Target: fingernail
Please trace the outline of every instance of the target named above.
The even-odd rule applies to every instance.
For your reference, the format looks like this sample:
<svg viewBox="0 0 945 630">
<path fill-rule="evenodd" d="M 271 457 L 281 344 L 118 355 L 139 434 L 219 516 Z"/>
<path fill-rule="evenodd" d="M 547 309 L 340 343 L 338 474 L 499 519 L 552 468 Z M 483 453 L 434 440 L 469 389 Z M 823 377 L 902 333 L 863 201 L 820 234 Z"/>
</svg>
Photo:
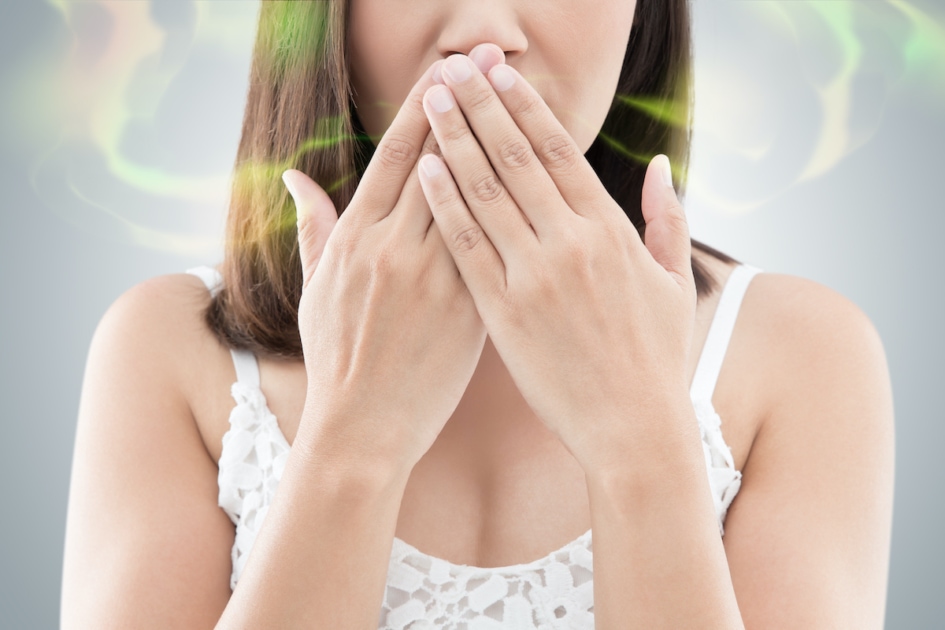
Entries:
<svg viewBox="0 0 945 630">
<path fill-rule="evenodd" d="M 662 159 L 660 168 L 664 184 L 669 188 L 674 188 L 671 166 L 669 158 L 665 155 L 661 155 Z"/>
<path fill-rule="evenodd" d="M 438 157 L 432 154 L 426 154 L 420 161 L 420 168 L 422 171 L 428 178 L 432 178 L 442 173 L 443 168 Z"/>
<path fill-rule="evenodd" d="M 498 65 L 493 68 L 488 77 L 494 88 L 498 91 L 506 91 L 514 85 L 515 79 L 513 74 L 507 65 Z"/>
<path fill-rule="evenodd" d="M 293 200 L 296 210 L 297 222 L 301 220 L 307 213 L 307 209 L 304 205 L 299 203 L 298 196 L 298 182 L 296 179 L 298 176 L 298 172 L 294 170 L 287 170 L 282 175 L 282 179 Z"/>
<path fill-rule="evenodd" d="M 453 55 L 447 59 L 443 67 L 443 72 L 450 77 L 450 79 L 457 83 L 465 82 L 472 75 L 471 62 L 465 55 Z"/>
<path fill-rule="evenodd" d="M 432 78 L 434 82 L 440 84 L 445 84 L 442 75 L 442 68 L 444 61 L 440 60 L 435 62 L 433 66 L 433 71 Z"/>
<path fill-rule="evenodd" d="M 496 44 L 484 44 L 482 45 L 477 45 L 468 55 L 470 59 L 479 69 L 483 74 L 487 74 L 492 67 L 500 63 L 504 63 L 505 57 L 504 52 Z"/>
<path fill-rule="evenodd" d="M 447 86 L 431 88 L 429 95 L 429 101 L 434 110 L 440 113 L 448 112 L 455 104 L 454 99 L 448 87 Z"/>
<path fill-rule="evenodd" d="M 294 179 L 294 175 L 292 170 L 286 170 L 282 175 L 282 179 L 291 196 L 292 196 L 294 201 L 297 196 L 297 185 Z"/>
</svg>

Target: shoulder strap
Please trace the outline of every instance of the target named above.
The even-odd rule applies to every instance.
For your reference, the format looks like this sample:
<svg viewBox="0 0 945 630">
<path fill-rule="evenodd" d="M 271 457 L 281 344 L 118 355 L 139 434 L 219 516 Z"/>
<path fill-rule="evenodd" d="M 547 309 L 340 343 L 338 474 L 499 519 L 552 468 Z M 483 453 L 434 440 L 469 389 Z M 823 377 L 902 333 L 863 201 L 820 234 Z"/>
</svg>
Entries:
<svg viewBox="0 0 945 630">
<path fill-rule="evenodd" d="M 728 278 L 722 292 L 694 375 L 690 393 L 693 400 L 711 400 L 744 295 L 752 278 L 763 269 L 746 264 L 741 264 L 733 269 Z"/>
<path fill-rule="evenodd" d="M 256 357 L 254 353 L 247 349 L 237 349 L 231 348 L 230 351 L 233 358 L 237 378 L 237 382 L 242 383 L 255 388 L 260 386 L 260 379 L 258 365 Z"/>
<path fill-rule="evenodd" d="M 230 348 L 230 352 L 233 360 L 237 378 L 237 382 L 243 383 L 252 387 L 258 387 L 260 383 L 258 364 L 254 353 L 250 350 Z M 213 297 L 217 295 L 222 285 L 222 276 L 217 269 L 209 266 L 199 266 L 185 270 L 188 273 L 200 277 Z"/>
<path fill-rule="evenodd" d="M 213 267 L 204 265 L 192 268 L 186 270 L 186 273 L 198 276 L 203 281 L 207 288 L 214 297 L 219 291 L 222 285 L 222 276 L 218 270 Z"/>
</svg>

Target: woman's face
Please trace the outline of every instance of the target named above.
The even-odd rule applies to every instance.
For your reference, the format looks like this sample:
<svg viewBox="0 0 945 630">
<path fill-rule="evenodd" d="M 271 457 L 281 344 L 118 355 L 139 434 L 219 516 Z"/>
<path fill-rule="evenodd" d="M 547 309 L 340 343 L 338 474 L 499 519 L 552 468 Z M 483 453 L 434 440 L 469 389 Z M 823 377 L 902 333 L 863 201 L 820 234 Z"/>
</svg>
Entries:
<svg viewBox="0 0 945 630">
<path fill-rule="evenodd" d="M 358 117 L 375 143 L 387 129 L 413 85 L 433 62 L 455 53 L 467 54 L 480 43 L 493 43 L 505 51 L 506 63 L 516 68 L 539 93 L 585 153 L 589 149 L 602 126 L 614 97 L 634 15 L 636 0 L 416 0 L 349 0 L 348 52 Z"/>
</svg>

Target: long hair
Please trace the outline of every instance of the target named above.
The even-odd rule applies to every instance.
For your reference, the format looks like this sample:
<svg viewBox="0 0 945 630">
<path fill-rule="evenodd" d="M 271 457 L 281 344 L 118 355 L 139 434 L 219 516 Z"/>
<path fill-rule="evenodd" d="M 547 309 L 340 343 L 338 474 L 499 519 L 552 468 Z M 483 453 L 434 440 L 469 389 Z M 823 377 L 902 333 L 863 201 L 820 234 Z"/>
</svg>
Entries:
<svg viewBox="0 0 945 630">
<path fill-rule="evenodd" d="M 305 172 L 328 193 L 340 214 L 348 206 L 375 148 L 359 122 L 353 102 L 346 55 L 348 0 L 314 1 L 262 0 L 251 68 L 248 96 L 236 160 L 226 229 L 225 256 L 222 264 L 223 286 L 206 311 L 206 322 L 225 346 L 299 360 L 303 356 L 298 325 L 298 309 L 303 281 L 297 237 L 294 206 L 280 176 L 289 167 Z M 656 154 L 666 153 L 674 167 L 674 182 L 680 195 L 684 195 L 690 148 L 692 99 L 690 15 L 688 0 L 638 0 L 616 93 L 599 135 L 585 155 L 608 191 L 643 236 L 646 230 L 641 208 L 642 185 L 648 163 Z M 714 291 L 718 281 L 693 257 L 692 266 L 699 299 Z M 729 263 L 736 260 L 693 239 L 692 246 Z"/>
</svg>

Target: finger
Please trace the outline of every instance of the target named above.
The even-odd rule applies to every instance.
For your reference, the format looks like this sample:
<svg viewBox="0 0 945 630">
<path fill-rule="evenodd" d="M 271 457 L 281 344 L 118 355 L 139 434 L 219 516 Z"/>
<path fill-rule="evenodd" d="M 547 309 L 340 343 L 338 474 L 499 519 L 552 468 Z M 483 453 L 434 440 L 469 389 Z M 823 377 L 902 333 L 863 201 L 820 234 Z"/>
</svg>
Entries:
<svg viewBox="0 0 945 630">
<path fill-rule="evenodd" d="M 652 256 L 665 270 L 669 272 L 683 285 L 692 283 L 691 250 L 691 242 L 687 218 L 673 186 L 670 161 L 667 156 L 661 154 L 656 156 L 650 163 L 645 176 L 641 203 L 643 216 L 646 224 L 644 242 L 646 248 Z"/>
<path fill-rule="evenodd" d="M 303 276 L 303 290 L 308 284 L 322 256 L 326 244 L 338 220 L 337 212 L 329 195 L 316 183 L 301 171 L 291 169 L 283 172 L 283 180 L 296 206 L 299 247 Z"/>
<path fill-rule="evenodd" d="M 418 172 L 419 160 L 414 166 L 404 185 L 394 209 L 386 219 L 392 222 L 391 230 L 403 234 L 426 238 L 427 233 L 434 219 L 421 187 Z M 428 154 L 441 155 L 434 133 L 430 131 L 421 151 L 421 156 Z"/>
<path fill-rule="evenodd" d="M 482 73 L 486 73 L 494 66 L 501 63 L 505 63 L 505 54 L 503 49 L 495 43 L 482 43 L 474 47 L 468 54 L 469 58 L 473 61 Z"/>
<path fill-rule="evenodd" d="M 432 211 L 437 226 L 461 276 L 466 284 L 481 314 L 490 306 L 492 296 L 506 290 L 505 266 L 492 243 L 470 212 L 444 160 L 437 156 L 428 155 L 419 160 L 420 180 L 424 194 Z"/>
<path fill-rule="evenodd" d="M 435 86 L 428 91 L 424 104 L 445 161 L 450 167 L 450 173 L 464 200 L 463 207 L 472 214 L 464 222 L 476 221 L 494 246 L 506 267 L 520 264 L 533 254 L 538 245 L 538 240 L 527 219 L 496 174 L 451 94 L 450 88 L 446 86 Z"/>
<path fill-rule="evenodd" d="M 505 54 L 501 47 L 493 43 L 484 43 L 476 45 L 469 53 L 468 56 L 475 64 L 484 75 L 494 66 L 498 64 L 505 63 Z M 442 63 L 433 76 L 435 82 L 441 84 L 445 84 L 442 74 Z"/>
<path fill-rule="evenodd" d="M 472 63 L 461 55 L 453 55 L 445 61 L 442 73 L 479 145 L 483 148 L 496 174 L 532 227 L 539 241 L 561 233 L 567 229 L 565 220 L 573 217 L 573 213 L 563 199 L 550 175 L 536 155 L 528 139 L 512 118 L 504 103 L 499 99 L 494 88 L 483 74 L 475 70 Z M 448 127 L 443 135 L 449 137 L 462 131 L 463 116 L 445 117 Z M 457 143 L 460 150 L 475 151 L 475 144 L 469 142 L 464 145 Z M 450 149 L 444 149 L 448 164 L 458 164 L 450 159 Z M 453 172 L 462 180 L 463 174 L 454 167 Z M 459 82 L 453 78 L 467 77 Z M 459 164 L 467 164 L 464 158 Z"/>
<path fill-rule="evenodd" d="M 443 60 L 439 60 L 430 67 L 412 88 L 391 124 L 381 139 L 367 167 L 351 200 L 351 206 L 357 209 L 356 216 L 349 220 L 356 220 L 362 225 L 374 224 L 388 215 L 397 202 L 404 185 L 418 158 L 424 141 L 431 128 L 422 104 L 425 91 L 435 83 L 432 77 Z M 343 215 L 349 215 L 347 208 Z"/>
<path fill-rule="evenodd" d="M 445 240 L 441 231 L 435 219 L 430 225 L 425 240 L 425 246 L 433 247 L 440 254 L 436 260 L 436 264 L 443 264 L 452 269 L 455 274 L 455 278 L 461 280 L 462 278 L 450 251 L 446 244 Z"/>
<path fill-rule="evenodd" d="M 594 170 L 570 134 L 562 125 L 536 90 L 513 67 L 499 63 L 488 72 L 488 79 L 516 125 L 524 134 L 567 205 L 578 214 L 589 218 L 615 205 Z"/>
</svg>

